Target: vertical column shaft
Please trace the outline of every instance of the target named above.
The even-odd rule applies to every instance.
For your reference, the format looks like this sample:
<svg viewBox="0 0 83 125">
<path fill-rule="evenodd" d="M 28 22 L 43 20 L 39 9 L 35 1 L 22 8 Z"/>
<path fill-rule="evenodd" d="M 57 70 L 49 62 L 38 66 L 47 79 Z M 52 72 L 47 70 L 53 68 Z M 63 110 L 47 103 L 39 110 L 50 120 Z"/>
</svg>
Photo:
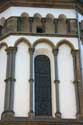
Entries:
<svg viewBox="0 0 83 125">
<path fill-rule="evenodd" d="M 2 34 L 2 28 L 3 28 L 0 24 L 0 37 Z"/>
<path fill-rule="evenodd" d="M 15 76 L 15 61 L 16 49 L 17 51 L 16 47 L 10 47 L 6 49 L 7 55 L 7 67 L 6 78 L 5 82 L 6 82 L 5 94 L 5 98 L 4 111 L 2 115 L 2 118 L 6 118 L 14 116 L 13 106 L 14 102 L 14 90 Z"/>
<path fill-rule="evenodd" d="M 32 117 L 34 116 L 33 103 L 33 87 L 34 89 L 33 81 L 34 83 L 33 74 L 33 58 L 34 48 L 29 48 L 30 56 L 30 81 L 29 79 L 30 85 L 30 109 L 29 116 Z"/>
<path fill-rule="evenodd" d="M 77 65 L 76 62 L 77 62 L 76 60 L 77 56 L 76 56 L 78 53 L 78 51 L 74 50 L 72 50 L 73 61 L 74 73 L 74 80 L 75 88 L 76 102 L 77 112 L 76 116 L 78 116 L 79 113 L 80 115 L 80 108 L 79 95 L 78 85 L 79 81 L 78 83 L 77 69 Z"/>
<path fill-rule="evenodd" d="M 55 114 L 56 118 L 61 118 L 60 108 L 59 95 L 59 86 L 58 73 L 58 65 L 57 61 L 58 49 L 53 49 L 54 58 L 55 72 L 55 81 L 53 82 L 55 82 L 56 96 L 56 113 Z"/>
<path fill-rule="evenodd" d="M 29 28 L 29 32 L 32 32 L 32 25 L 33 19 L 31 18 L 29 18 L 29 24 L 30 24 Z"/>
<path fill-rule="evenodd" d="M 57 33 L 57 24 L 58 24 L 56 19 L 55 21 L 54 19 L 55 29 L 55 33 Z"/>
</svg>

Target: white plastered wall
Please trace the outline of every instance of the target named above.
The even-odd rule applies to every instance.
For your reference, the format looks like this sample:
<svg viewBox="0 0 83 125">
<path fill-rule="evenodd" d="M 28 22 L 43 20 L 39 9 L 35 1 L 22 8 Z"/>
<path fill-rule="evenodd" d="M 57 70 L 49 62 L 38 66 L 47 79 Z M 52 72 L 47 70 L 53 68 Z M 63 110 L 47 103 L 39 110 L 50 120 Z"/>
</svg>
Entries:
<svg viewBox="0 0 83 125">
<path fill-rule="evenodd" d="M 55 18 L 59 18 L 57 17 L 61 14 L 65 14 L 67 17 L 68 18 L 76 18 L 76 13 L 74 9 L 57 9 L 47 8 L 43 8 L 29 7 L 11 7 L 9 8 L 0 14 L 0 17 L 5 17 L 7 20 L 8 17 L 15 16 L 19 16 L 24 12 L 28 13 L 29 15 L 29 16 L 33 17 L 35 13 L 39 13 L 42 17 L 46 17 L 46 16 L 48 13 L 53 14 Z"/>
<path fill-rule="evenodd" d="M 28 116 L 28 112 L 30 111 L 29 106 L 30 99 L 29 90 L 29 75 L 30 71 L 29 66 L 30 66 L 29 61 L 30 61 L 29 57 L 28 48 L 27 44 L 22 43 L 18 45 L 18 50 L 16 56 L 16 67 L 15 76 L 16 80 L 15 87 L 15 99 L 14 106 L 15 116 Z M 42 39 L 43 39 L 44 42 L 44 38 L 45 39 L 52 42 L 55 46 L 56 48 L 56 46 L 59 42 L 63 40 L 67 40 L 66 42 L 68 41 L 73 45 L 75 49 L 78 49 L 78 40 L 77 38 L 59 37 L 50 37 L 32 36 L 9 36 L 9 37 L 1 41 L 1 43 L 5 42 L 9 45 L 7 46 L 14 46 L 16 42 L 18 39 L 23 38 L 27 39 L 27 41 L 28 41 L 33 45 L 35 41 Z M 55 116 L 56 108 L 56 96 L 54 80 L 55 80 L 54 75 L 54 60 L 52 52 L 52 48 L 47 44 L 45 43 L 41 43 L 36 46 L 35 56 L 39 54 L 44 54 L 48 56 L 51 61 L 51 68 L 52 86 L 52 114 L 53 118 Z M 72 106 L 76 107 L 75 101 L 74 94 L 73 91 L 74 93 L 73 83 L 67 85 L 71 88 L 70 89 L 68 88 L 68 92 L 72 91 L 71 92 L 73 95 L 71 98 L 71 100 L 74 100 L 70 105 L 70 107 L 68 107 L 68 111 L 66 113 L 66 111 L 63 107 L 63 105 L 61 107 L 62 117 L 65 118 L 75 118 L 75 109 L 71 109 Z M 66 105 L 67 104 L 62 101 L 64 101 L 63 97 L 60 97 L 63 104 Z M 72 65 L 70 65 L 70 69 L 72 70 L 74 69 L 71 69 Z M 71 63 L 71 61 L 70 60 L 68 63 L 67 65 L 69 65 L 69 62 Z M 64 93 L 61 95 L 64 96 Z M 71 117 L 70 114 L 70 110 L 71 112 Z M 70 59 L 68 58 L 67 58 L 68 60 Z M 60 63 L 62 62 L 60 61 L 59 61 Z M 60 90 L 60 91 L 64 92 L 61 90 Z M 19 63 L 22 62 L 24 63 Z M 20 68 L 20 73 L 19 71 Z M 66 71 L 67 73 L 67 68 Z M 73 82 L 73 77 L 72 80 Z M 65 91 L 65 86 L 64 89 Z M 27 59 L 26 57 L 27 55 Z M 65 74 L 67 74 L 66 72 Z M 72 74 L 71 72 L 70 74 Z M 63 52 L 63 49 L 62 50 Z M 69 96 L 70 98 L 70 95 Z"/>
<path fill-rule="evenodd" d="M 4 106 L 5 92 L 5 84 L 6 84 L 4 80 L 6 79 L 6 69 L 7 59 L 6 50 L 5 52 L 6 47 L 4 45 L 0 50 L 0 118 L 1 120 L 1 115 L 4 110 Z"/>
<path fill-rule="evenodd" d="M 29 96 L 30 90 L 29 76 L 30 78 L 29 74 L 30 76 L 30 59 L 29 55 L 28 46 L 26 43 L 23 42 L 21 43 L 17 46 L 18 50 L 17 48 L 16 59 L 15 74 L 16 81 L 15 84 L 15 89 L 14 104 L 14 108 L 15 116 L 19 116 L 26 117 L 28 116 L 29 110 L 30 104 L 29 106 L 30 102 L 30 94 Z"/>
<path fill-rule="evenodd" d="M 68 46 L 64 44 L 59 47 L 58 62 L 58 70 L 60 83 L 59 84 L 60 101 L 60 110 L 62 114 L 62 118 L 76 118 L 76 103 L 75 90 L 75 86 L 73 82 L 74 82 L 74 78 L 73 63 L 73 58 L 71 54 L 71 48 Z"/>
</svg>

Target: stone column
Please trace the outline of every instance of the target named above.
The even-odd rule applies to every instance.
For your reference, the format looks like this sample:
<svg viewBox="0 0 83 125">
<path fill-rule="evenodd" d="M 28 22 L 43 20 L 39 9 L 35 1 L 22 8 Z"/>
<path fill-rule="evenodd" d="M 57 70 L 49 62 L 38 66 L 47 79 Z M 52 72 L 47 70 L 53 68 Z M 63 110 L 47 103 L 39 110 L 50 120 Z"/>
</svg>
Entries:
<svg viewBox="0 0 83 125">
<path fill-rule="evenodd" d="M 60 108 L 59 95 L 59 86 L 58 73 L 58 60 L 57 62 L 58 49 L 53 49 L 54 58 L 55 72 L 55 79 L 54 84 L 55 82 L 56 95 L 56 113 L 55 114 L 56 118 L 61 118 Z"/>
<path fill-rule="evenodd" d="M 75 89 L 76 101 L 77 112 L 76 115 L 78 119 L 78 115 L 80 114 L 80 106 L 79 93 L 78 85 L 79 83 L 77 73 L 78 72 L 77 69 L 77 55 L 78 51 L 74 50 L 72 50 L 73 61 L 74 75 L 74 82 L 73 82 L 75 86 Z"/>
<path fill-rule="evenodd" d="M 29 25 L 30 23 L 29 28 L 29 32 L 32 32 L 32 27 L 33 19 L 31 18 L 29 18 Z"/>
<path fill-rule="evenodd" d="M 2 34 L 2 28 L 3 28 L 0 24 L 0 37 Z"/>
<path fill-rule="evenodd" d="M 0 20 L 0 36 L 2 36 L 2 32 L 4 27 L 5 22 L 5 18 L 3 16 Z"/>
<path fill-rule="evenodd" d="M 30 81 L 29 79 L 30 85 L 30 108 L 29 117 L 33 118 L 35 113 L 34 114 L 33 105 L 33 99 L 34 101 L 33 96 L 33 91 L 34 85 L 33 72 L 33 64 L 34 64 L 33 60 L 34 48 L 29 48 L 30 56 Z"/>
<path fill-rule="evenodd" d="M 77 114 L 76 112 L 77 119 L 81 119 L 82 121 L 83 117 L 83 93 L 82 82 L 82 78 L 81 74 L 82 76 L 81 72 L 80 61 L 80 51 L 78 50 L 72 50 L 73 57 L 74 67 L 74 72 L 75 76 L 74 77 L 76 82 L 75 83 L 76 99 L 77 107 Z"/>
<path fill-rule="evenodd" d="M 46 30 L 46 26 L 45 28 L 46 23 L 46 19 L 44 18 L 42 18 L 41 21 L 42 26 L 43 30 L 43 33 L 47 33 Z"/>
<path fill-rule="evenodd" d="M 10 47 L 6 49 L 7 55 L 7 68 L 6 77 L 5 84 L 6 82 L 5 94 L 5 98 L 4 111 L 2 115 L 3 120 L 4 118 L 9 119 L 13 117 L 14 115 L 13 107 L 14 103 L 14 90 L 15 76 L 15 61 L 16 49 L 17 51 L 16 47 Z"/>
<path fill-rule="evenodd" d="M 54 33 L 57 33 L 57 27 L 58 21 L 55 19 L 54 19 L 55 31 Z"/>
</svg>

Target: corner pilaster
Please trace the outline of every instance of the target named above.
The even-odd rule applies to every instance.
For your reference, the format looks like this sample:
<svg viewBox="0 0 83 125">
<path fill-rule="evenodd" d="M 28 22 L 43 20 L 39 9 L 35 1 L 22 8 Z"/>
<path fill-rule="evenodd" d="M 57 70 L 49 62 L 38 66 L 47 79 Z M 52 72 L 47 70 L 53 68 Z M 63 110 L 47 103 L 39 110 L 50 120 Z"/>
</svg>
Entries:
<svg viewBox="0 0 83 125">
<path fill-rule="evenodd" d="M 14 117 L 13 104 L 14 106 L 14 90 L 15 76 L 15 57 L 17 49 L 16 47 L 10 47 L 6 49 L 7 55 L 7 66 L 6 77 L 5 84 L 6 82 L 5 95 L 5 99 L 4 108 L 4 112 L 2 114 L 2 119 L 9 119 Z"/>
<path fill-rule="evenodd" d="M 81 75 L 80 65 L 80 61 L 79 57 L 80 59 L 79 54 L 79 50 L 72 50 L 71 54 L 72 53 L 73 60 L 74 74 L 74 79 L 75 91 L 76 99 L 77 111 L 76 115 L 77 119 L 83 119 L 83 100 L 82 102 L 83 98 L 82 100 L 83 96 L 82 84 Z"/>
</svg>

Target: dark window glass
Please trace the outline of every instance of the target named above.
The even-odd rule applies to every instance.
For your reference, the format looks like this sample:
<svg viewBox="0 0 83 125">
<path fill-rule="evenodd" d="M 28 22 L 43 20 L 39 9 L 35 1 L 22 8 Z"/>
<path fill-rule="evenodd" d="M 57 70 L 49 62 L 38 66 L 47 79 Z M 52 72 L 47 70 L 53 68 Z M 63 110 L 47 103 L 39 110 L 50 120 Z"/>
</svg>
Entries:
<svg viewBox="0 0 83 125">
<path fill-rule="evenodd" d="M 82 3 L 83 3 L 83 0 L 78 0 Z"/>
<path fill-rule="evenodd" d="M 22 17 L 18 17 L 17 20 L 17 31 L 20 32 L 22 31 L 23 27 L 23 22 L 24 18 Z"/>
<path fill-rule="evenodd" d="M 0 37 L 2 34 L 2 26 L 0 26 Z"/>
<path fill-rule="evenodd" d="M 38 25 L 37 30 L 36 32 L 39 33 L 43 33 L 44 32 L 42 27 L 39 27 Z"/>
<path fill-rule="evenodd" d="M 51 98 L 51 78 L 50 65 L 50 61 L 48 57 L 44 55 L 38 55 L 40 56 L 36 56 L 35 61 L 35 112 L 36 116 L 50 116 L 52 115 L 52 111 Z"/>
</svg>

